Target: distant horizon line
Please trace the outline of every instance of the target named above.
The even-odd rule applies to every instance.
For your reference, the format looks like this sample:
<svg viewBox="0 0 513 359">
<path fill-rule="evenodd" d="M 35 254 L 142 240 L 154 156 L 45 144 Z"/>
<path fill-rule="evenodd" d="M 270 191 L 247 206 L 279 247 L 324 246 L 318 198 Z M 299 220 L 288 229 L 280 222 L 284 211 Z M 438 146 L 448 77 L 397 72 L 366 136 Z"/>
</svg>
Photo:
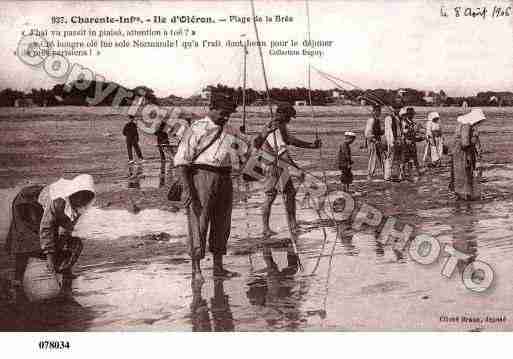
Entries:
<svg viewBox="0 0 513 359">
<path fill-rule="evenodd" d="M 425 93 L 428 92 L 440 93 L 440 91 L 443 91 L 447 97 L 457 98 L 474 97 L 481 93 L 489 92 L 498 93 L 506 93 L 513 94 L 513 89 L 503 89 L 499 90 L 491 89 L 486 89 L 474 90 L 473 94 L 469 95 L 460 94 L 456 95 L 450 95 L 450 90 L 446 90 L 442 88 L 435 90 L 428 90 L 412 87 L 407 87 L 387 88 L 381 87 L 360 89 L 356 88 L 352 89 L 338 89 L 335 87 L 325 87 L 323 88 L 312 88 L 311 91 L 338 91 L 342 92 L 357 91 L 374 91 L 378 90 L 397 91 L 404 89 L 409 89 Z M 174 93 L 169 93 L 166 95 L 158 96 L 156 92 L 160 93 L 164 91 L 154 89 L 146 85 L 139 85 L 134 87 L 133 89 L 140 87 L 146 87 L 152 90 L 156 97 L 160 99 L 168 98 L 171 96 L 179 97 L 185 99 L 200 95 L 208 86 L 214 86 L 221 85 L 233 88 L 234 89 L 242 88 L 242 86 L 233 86 L 220 83 L 212 84 L 207 85 L 203 88 L 193 92 L 189 95 L 178 95 Z M 4 87 L 0 87 L 0 92 L 8 89 L 29 94 L 31 90 L 50 90 L 57 85 L 66 85 L 63 83 L 58 83 L 50 87 L 33 87 L 22 89 L 24 88 Z M 309 87 L 303 86 L 273 86 L 269 89 L 306 89 Z M 252 90 L 256 92 L 264 92 L 267 90 L 250 87 L 247 87 L 246 90 Z M 127 89 L 131 88 L 114 81 L 103 82 L 106 83 L 113 83 Z"/>
</svg>

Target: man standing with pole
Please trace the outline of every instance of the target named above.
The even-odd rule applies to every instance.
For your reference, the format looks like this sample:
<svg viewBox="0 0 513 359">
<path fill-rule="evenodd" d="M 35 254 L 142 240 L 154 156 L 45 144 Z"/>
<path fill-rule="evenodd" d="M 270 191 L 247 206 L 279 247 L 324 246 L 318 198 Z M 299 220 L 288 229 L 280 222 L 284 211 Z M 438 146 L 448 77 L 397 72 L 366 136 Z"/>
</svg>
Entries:
<svg viewBox="0 0 513 359">
<path fill-rule="evenodd" d="M 296 112 L 292 105 L 285 103 L 280 103 L 277 108 L 276 113 L 276 119 L 272 122 L 264 143 L 264 147 L 267 147 L 268 151 L 275 154 L 289 163 L 295 164 L 291 158 L 288 151 L 287 146 L 290 145 L 301 148 L 316 149 L 321 147 L 321 140 L 317 139 L 312 143 L 303 141 L 294 137 L 288 133 L 287 126 L 291 119 L 296 116 Z M 270 229 L 269 222 L 272 204 L 276 198 L 278 192 L 277 188 L 281 174 L 280 168 L 274 163 L 269 166 L 265 186 L 266 199 L 263 205 L 262 215 L 263 223 L 263 232 L 264 236 L 269 236 L 277 233 Z M 290 177 L 282 187 L 285 206 L 288 218 L 292 231 L 297 231 L 298 227 L 296 219 L 296 192 Z"/>
</svg>

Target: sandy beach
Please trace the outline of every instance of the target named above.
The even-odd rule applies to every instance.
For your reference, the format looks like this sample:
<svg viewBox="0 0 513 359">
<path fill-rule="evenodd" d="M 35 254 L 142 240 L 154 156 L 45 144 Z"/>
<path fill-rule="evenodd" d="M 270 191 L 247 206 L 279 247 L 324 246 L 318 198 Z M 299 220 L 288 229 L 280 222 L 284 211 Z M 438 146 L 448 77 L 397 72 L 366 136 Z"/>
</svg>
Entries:
<svg viewBox="0 0 513 359">
<path fill-rule="evenodd" d="M 201 288 L 191 283 L 190 262 L 186 247 L 186 222 L 181 205 L 167 201 L 166 194 L 174 173 L 170 162 L 160 163 L 154 136 L 141 135 L 142 150 L 147 160 L 143 164 L 129 168 L 121 130 L 126 120 L 119 109 L 81 107 L 6 109 L 0 115 L 0 196 L 4 199 L 25 184 L 50 182 L 82 173 L 92 174 L 97 184 L 98 197 L 93 209 L 80 220 L 75 235 L 84 238 L 84 252 L 77 265 L 72 297 L 49 303 L 15 305 L 0 302 L 0 330 L 47 331 L 132 331 L 137 330 L 202 331 L 381 330 L 500 331 L 513 329 L 511 271 L 513 248 L 512 133 L 512 108 L 486 108 L 488 119 L 479 131 L 485 151 L 482 163 L 484 167 L 483 200 L 468 203 L 458 202 L 448 191 L 448 158 L 444 157 L 442 169 L 429 169 L 419 180 L 388 183 L 377 177 L 371 182 L 366 181 L 366 152 L 361 148 L 364 123 L 369 114 L 365 107 L 316 107 L 316 118 L 311 120 L 308 107 L 298 108 L 298 118 L 292 121 L 289 129 L 299 137 L 314 140 L 313 120 L 318 123 L 323 144 L 322 161 L 318 150 L 293 150 L 292 155 L 304 169 L 317 176 L 326 175 L 328 188 L 336 193 L 340 188 L 334 159 L 344 131 L 353 130 L 358 136 L 353 146 L 355 181 L 351 187 L 355 202 L 375 206 L 384 214 L 414 227 L 416 233 L 426 233 L 436 238 L 442 245 L 449 244 L 489 264 L 496 274 L 492 288 L 483 294 L 467 290 L 461 279 L 461 265 L 449 279 L 441 275 L 446 253 L 430 266 L 420 265 L 392 245 L 383 246 L 376 240 L 374 228 L 365 227 L 357 232 L 346 223 L 341 225 L 341 239 L 337 239 L 335 224 L 304 204 L 306 185 L 298 186 L 298 219 L 302 229 L 298 244 L 303 270 L 296 273 L 286 271 L 286 248 L 289 241 L 283 204 L 279 195 L 272 210 L 271 227 L 279 233 L 269 241 L 261 237 L 260 206 L 263 201 L 262 182 L 245 183 L 234 177 L 234 210 L 226 265 L 242 275 L 228 280 L 213 280 L 211 273 L 212 262 L 209 255 L 204 263 L 206 282 Z M 445 141 L 450 145 L 459 108 L 439 108 Z M 255 133 L 267 120 L 262 108 L 249 108 L 248 130 Z M 279 270 L 269 271 L 260 253 L 264 247 L 271 247 Z M 8 275 L 10 259 L 0 251 L 0 277 Z M 422 123 L 431 108 L 417 108 L 417 120 Z M 240 114 L 235 114 L 233 124 L 240 124 Z M 7 225 L 2 213 L 1 226 Z M 423 142 L 417 150 L 422 154 Z"/>
</svg>

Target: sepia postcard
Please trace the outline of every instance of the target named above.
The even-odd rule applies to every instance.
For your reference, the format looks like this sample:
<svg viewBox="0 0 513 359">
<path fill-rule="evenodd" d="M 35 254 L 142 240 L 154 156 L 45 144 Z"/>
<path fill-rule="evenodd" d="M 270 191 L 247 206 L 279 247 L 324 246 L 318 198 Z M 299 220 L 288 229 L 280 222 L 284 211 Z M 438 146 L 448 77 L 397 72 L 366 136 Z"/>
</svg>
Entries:
<svg viewBox="0 0 513 359">
<path fill-rule="evenodd" d="M 509 1 L 403 1 L 271 0 L 181 1 L 4 1 L 0 10 L 0 332 L 319 332 L 511 332 L 513 328 L 513 3 Z M 41 351 L 69 349 L 70 343 L 49 335 L 35 344 Z"/>
</svg>

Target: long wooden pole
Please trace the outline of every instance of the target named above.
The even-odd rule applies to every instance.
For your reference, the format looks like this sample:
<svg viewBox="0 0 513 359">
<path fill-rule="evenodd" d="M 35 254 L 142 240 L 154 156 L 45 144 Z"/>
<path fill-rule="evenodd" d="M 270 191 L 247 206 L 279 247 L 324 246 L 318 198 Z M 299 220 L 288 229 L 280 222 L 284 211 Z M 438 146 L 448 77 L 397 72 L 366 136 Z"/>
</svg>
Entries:
<svg viewBox="0 0 513 359">
<path fill-rule="evenodd" d="M 242 94 L 243 108 L 243 117 L 242 122 L 243 122 L 242 126 L 244 134 L 246 131 L 246 90 L 247 72 L 246 68 L 247 64 L 247 45 L 245 41 L 244 43 L 244 48 L 243 69 L 243 90 Z"/>
<path fill-rule="evenodd" d="M 255 8 L 254 4 L 254 0 L 250 0 L 254 29 L 258 47 L 261 65 L 266 91 L 266 96 L 272 121 L 273 117 L 273 113 L 270 95 L 269 85 L 268 83 L 261 44 L 257 25 L 255 20 L 256 16 Z M 294 253 L 295 253 L 298 259 L 298 264 L 300 269 L 303 270 L 303 268 L 300 260 L 299 253 L 297 246 L 297 235 L 292 227 L 288 213 L 287 212 L 286 217 L 288 226 L 291 237 L 291 241 Z M 275 156 L 274 166 L 278 169 L 278 156 L 279 154 L 276 135 L 276 131 L 273 131 L 274 145 L 276 151 Z M 285 200 L 284 203 L 285 206 Z"/>
</svg>

